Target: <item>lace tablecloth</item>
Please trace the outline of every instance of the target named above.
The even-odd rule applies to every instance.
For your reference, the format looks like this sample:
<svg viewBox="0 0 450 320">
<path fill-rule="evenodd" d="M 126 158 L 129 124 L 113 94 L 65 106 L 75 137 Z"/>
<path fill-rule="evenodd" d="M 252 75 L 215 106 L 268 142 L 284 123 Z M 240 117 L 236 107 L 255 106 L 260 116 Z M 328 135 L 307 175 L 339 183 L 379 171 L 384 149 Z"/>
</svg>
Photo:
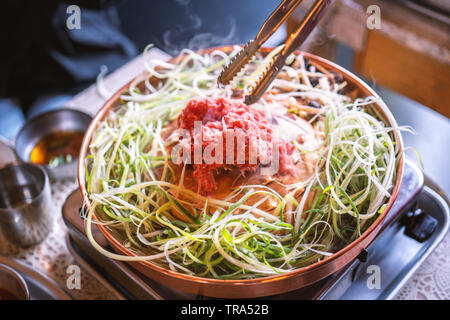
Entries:
<svg viewBox="0 0 450 320">
<path fill-rule="evenodd" d="M 10 243 L 0 234 L 0 254 L 21 259 L 31 265 L 38 270 L 50 276 L 55 280 L 75 299 L 114 299 L 114 297 L 96 280 L 87 273 L 81 270 L 81 288 L 70 290 L 66 287 L 66 282 L 71 273 L 67 273 L 68 266 L 77 264 L 67 247 L 65 241 L 67 230 L 62 218 L 61 210 L 67 196 L 79 186 L 74 178 L 58 181 L 52 181 L 52 197 L 55 208 L 52 231 L 42 243 L 26 249 L 21 248 Z"/>
<path fill-rule="evenodd" d="M 70 274 L 66 273 L 69 265 L 78 265 L 66 247 L 65 240 L 67 230 L 62 219 L 61 209 L 67 196 L 78 187 L 75 178 L 57 181 L 52 181 L 52 195 L 55 206 L 53 230 L 42 243 L 31 248 L 23 249 L 10 244 L 0 235 L 0 254 L 11 256 L 24 260 L 37 269 L 45 273 L 53 278 L 66 288 L 66 282 Z M 450 299 L 450 232 L 397 295 L 396 299 Z M 103 94 L 107 91 L 112 93 L 119 89 L 124 83 L 142 71 L 142 57 L 138 57 L 106 78 L 102 84 L 102 90 Z M 81 275 L 81 289 L 66 290 L 75 299 L 115 299 L 96 279 L 82 270 Z M 101 107 L 106 98 L 98 93 L 98 88 L 94 85 L 77 96 L 67 106 L 93 114 Z M 156 57 L 164 60 L 168 56 L 157 49 L 152 49 L 149 53 L 149 59 Z"/>
</svg>

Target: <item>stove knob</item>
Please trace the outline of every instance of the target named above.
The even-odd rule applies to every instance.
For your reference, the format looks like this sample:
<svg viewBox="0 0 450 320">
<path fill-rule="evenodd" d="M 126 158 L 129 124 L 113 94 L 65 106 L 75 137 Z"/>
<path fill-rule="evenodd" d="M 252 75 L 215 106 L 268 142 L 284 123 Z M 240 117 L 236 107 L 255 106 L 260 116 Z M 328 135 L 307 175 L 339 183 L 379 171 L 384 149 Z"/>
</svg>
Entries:
<svg viewBox="0 0 450 320">
<path fill-rule="evenodd" d="M 437 228 L 438 221 L 436 219 L 419 208 L 413 212 L 411 211 L 407 213 L 404 220 L 405 224 L 405 234 L 410 237 L 420 242 L 423 242 L 429 238 Z"/>
</svg>

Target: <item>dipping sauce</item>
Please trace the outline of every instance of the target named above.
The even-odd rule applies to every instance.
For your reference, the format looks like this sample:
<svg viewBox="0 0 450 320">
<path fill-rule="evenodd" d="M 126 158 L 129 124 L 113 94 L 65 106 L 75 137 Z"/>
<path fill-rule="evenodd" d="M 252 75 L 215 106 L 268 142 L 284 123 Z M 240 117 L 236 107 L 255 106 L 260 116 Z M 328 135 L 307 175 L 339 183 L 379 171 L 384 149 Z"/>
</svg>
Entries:
<svg viewBox="0 0 450 320">
<path fill-rule="evenodd" d="M 7 290 L 0 288 L 0 300 L 19 300 L 18 297 L 14 295 L 14 294 Z"/>
<path fill-rule="evenodd" d="M 45 136 L 36 144 L 31 153 L 30 157 L 30 161 L 37 164 L 48 165 L 53 167 L 72 162 L 72 160 L 78 157 L 84 134 L 84 132 L 56 132 Z"/>
</svg>

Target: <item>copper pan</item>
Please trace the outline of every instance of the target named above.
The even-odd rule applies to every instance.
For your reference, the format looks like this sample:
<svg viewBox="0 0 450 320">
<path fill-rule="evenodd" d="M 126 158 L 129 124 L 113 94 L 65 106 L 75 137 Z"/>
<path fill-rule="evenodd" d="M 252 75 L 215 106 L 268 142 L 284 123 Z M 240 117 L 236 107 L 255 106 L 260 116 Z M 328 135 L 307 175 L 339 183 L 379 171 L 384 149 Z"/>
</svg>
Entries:
<svg viewBox="0 0 450 320">
<path fill-rule="evenodd" d="M 362 235 L 362 236 L 333 255 L 311 265 L 284 274 L 246 280 L 223 280 L 204 278 L 182 274 L 156 265 L 148 261 L 130 262 L 132 266 L 150 278 L 170 287 L 192 293 L 211 297 L 226 298 L 245 298 L 260 297 L 288 292 L 316 282 L 338 271 L 356 258 L 364 248 L 368 246 L 378 233 L 398 194 L 403 176 L 403 158 L 402 154 L 403 146 L 402 137 L 398 132 L 394 132 L 394 139 L 400 150 L 395 185 L 385 210 Z M 125 85 L 108 100 L 96 115 L 85 134 L 79 158 L 78 175 L 79 186 L 86 206 L 89 208 L 90 202 L 87 195 L 84 164 L 92 137 L 99 124 L 113 107 L 117 105 L 121 93 L 130 86 L 131 81 Z M 366 84 L 353 74 L 341 67 L 325 59 L 309 53 L 303 53 L 305 57 L 329 70 L 335 71 L 343 75 L 350 87 L 359 90 L 359 97 L 371 96 L 380 97 Z M 113 237 L 105 227 L 99 224 L 99 228 L 116 252 L 128 256 L 133 256 L 134 254 Z M 382 102 L 377 105 L 377 113 L 387 126 L 398 127 L 392 114 L 385 104 Z M 216 48 L 204 49 L 201 53 L 207 53 L 218 49 L 229 53 L 233 48 L 229 46 Z M 273 48 L 263 48 L 262 53 L 267 55 Z M 174 62 L 183 57 L 177 57 L 169 61 Z"/>
</svg>

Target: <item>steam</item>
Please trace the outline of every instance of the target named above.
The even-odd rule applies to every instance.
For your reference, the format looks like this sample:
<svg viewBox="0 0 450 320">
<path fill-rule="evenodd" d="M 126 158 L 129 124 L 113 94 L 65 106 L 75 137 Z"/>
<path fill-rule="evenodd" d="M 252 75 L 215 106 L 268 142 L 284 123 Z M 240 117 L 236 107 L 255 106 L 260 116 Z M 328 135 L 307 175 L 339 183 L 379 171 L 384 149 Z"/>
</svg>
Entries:
<svg viewBox="0 0 450 320">
<path fill-rule="evenodd" d="M 165 32 L 162 37 L 162 49 L 172 55 L 177 55 L 182 49 L 187 48 L 193 50 L 197 50 L 209 47 L 234 44 L 238 39 L 236 32 L 236 22 L 234 18 L 229 17 L 227 22 L 223 25 L 223 30 L 230 30 L 224 35 L 219 35 L 211 33 L 198 33 L 202 26 L 202 22 L 201 17 L 194 13 L 190 0 L 174 0 L 178 5 L 182 6 L 186 16 L 188 18 L 188 22 Z"/>
</svg>

